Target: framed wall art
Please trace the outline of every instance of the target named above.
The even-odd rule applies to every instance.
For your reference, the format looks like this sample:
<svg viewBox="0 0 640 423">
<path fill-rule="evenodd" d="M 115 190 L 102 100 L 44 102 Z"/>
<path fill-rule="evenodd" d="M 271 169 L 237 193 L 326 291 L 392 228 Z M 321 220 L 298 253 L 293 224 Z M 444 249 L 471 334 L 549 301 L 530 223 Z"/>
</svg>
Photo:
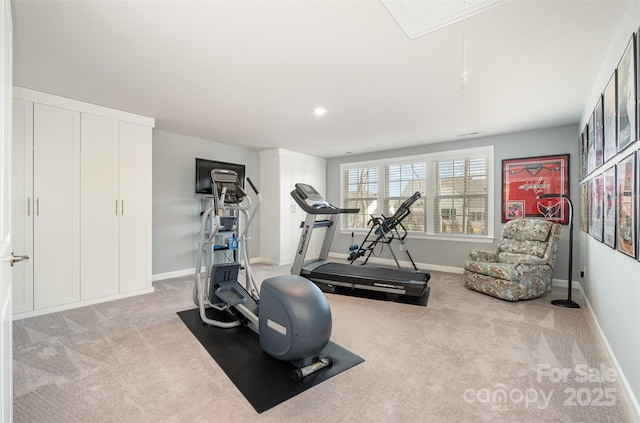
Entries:
<svg viewBox="0 0 640 423">
<path fill-rule="evenodd" d="M 579 227 L 583 232 L 588 232 L 588 211 L 589 205 L 588 198 L 588 184 L 589 183 L 585 182 L 580 185 L 580 191 L 579 196 L 580 194 L 579 202 L 580 200 Z"/>
<path fill-rule="evenodd" d="M 595 113 L 595 109 L 594 111 L 589 119 L 589 123 L 587 123 L 587 134 L 589 149 L 589 173 L 593 172 L 596 167 L 596 136 Z"/>
<path fill-rule="evenodd" d="M 617 138 L 616 101 L 616 74 L 615 70 L 603 93 L 603 112 L 604 158 L 605 162 L 615 156 L 617 152 Z"/>
<path fill-rule="evenodd" d="M 569 195 L 569 154 L 510 159 L 502 160 L 503 174 L 502 223 L 521 217 L 545 219 L 563 224 L 568 224 L 568 206 L 566 201 L 562 198 L 537 199 L 540 194 L 560 194 Z"/>
<path fill-rule="evenodd" d="M 632 257 L 636 257 L 635 203 L 635 179 L 636 175 L 635 166 L 635 153 L 632 153 L 620 161 L 616 166 L 617 187 L 616 192 L 617 196 L 616 243 L 618 250 Z"/>
<path fill-rule="evenodd" d="M 588 147 L 587 130 L 586 126 L 579 137 L 581 157 L 581 177 L 586 177 L 588 174 Z"/>
<path fill-rule="evenodd" d="M 589 233 L 593 238 L 601 242 L 603 238 L 603 175 L 599 174 L 587 182 L 590 184 L 589 191 L 590 198 L 589 203 L 589 215 L 588 219 Z"/>
<path fill-rule="evenodd" d="M 617 71 L 617 121 L 618 143 L 618 151 L 620 151 L 636 140 L 636 133 L 637 129 L 636 124 L 636 77 L 635 54 L 635 33 L 633 35 L 618 66 Z"/>
<path fill-rule="evenodd" d="M 603 242 L 611 248 L 615 248 L 616 220 L 616 179 L 615 166 L 613 166 L 603 172 L 604 181 L 603 182 L 604 186 L 603 195 L 604 204 L 603 237 Z"/>
<path fill-rule="evenodd" d="M 594 146 L 595 154 L 595 168 L 600 167 L 604 162 L 603 125 L 603 105 L 602 94 L 598 101 L 593 114 L 594 118 L 594 138 L 595 148 Z"/>
</svg>

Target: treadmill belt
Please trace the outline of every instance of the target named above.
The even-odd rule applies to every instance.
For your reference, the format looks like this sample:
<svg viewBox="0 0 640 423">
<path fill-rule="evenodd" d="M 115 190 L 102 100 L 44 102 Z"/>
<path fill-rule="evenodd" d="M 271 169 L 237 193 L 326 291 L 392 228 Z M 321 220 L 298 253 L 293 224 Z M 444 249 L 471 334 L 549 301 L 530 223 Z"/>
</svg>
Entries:
<svg viewBox="0 0 640 423">
<path fill-rule="evenodd" d="M 410 281 L 427 282 L 431 276 L 427 273 L 417 272 L 394 268 L 377 267 L 368 265 L 357 265 L 329 262 L 312 270 L 311 275 L 322 275 L 344 277 L 352 277 L 365 280 L 385 281 L 394 282 L 406 282 Z"/>
<path fill-rule="evenodd" d="M 327 292 L 333 292 L 341 294 L 363 296 L 367 298 L 383 299 L 423 306 L 427 306 L 430 290 L 427 283 L 430 278 L 430 273 L 416 272 L 393 268 L 388 268 L 327 262 L 313 269 L 307 276 L 322 289 Z"/>
</svg>

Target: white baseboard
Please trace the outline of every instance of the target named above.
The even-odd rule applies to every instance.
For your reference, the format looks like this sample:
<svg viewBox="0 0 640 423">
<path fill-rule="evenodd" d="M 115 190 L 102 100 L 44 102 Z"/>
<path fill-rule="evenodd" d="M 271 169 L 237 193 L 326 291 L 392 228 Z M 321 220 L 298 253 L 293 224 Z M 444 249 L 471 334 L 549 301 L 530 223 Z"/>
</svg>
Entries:
<svg viewBox="0 0 640 423">
<path fill-rule="evenodd" d="M 464 269 L 461 267 L 446 266 L 424 263 L 415 263 L 420 270 L 433 271 L 456 274 L 462 274 Z M 190 268 L 176 271 L 154 274 L 152 276 L 152 281 L 158 281 L 168 279 L 181 277 L 195 274 L 195 268 Z M 250 259 L 251 265 L 260 263 L 277 266 L 291 265 L 293 262 L 276 262 L 259 257 Z M 395 266 L 395 262 L 391 259 L 385 259 L 373 257 L 368 260 L 373 264 L 377 264 L 387 266 Z M 553 286 L 557 287 L 567 288 L 568 284 L 567 280 L 559 279 L 553 279 Z M 329 258 L 340 259 L 345 259 L 344 254 L 334 253 L 329 253 Z M 407 270 L 412 268 L 410 261 L 399 261 L 400 265 Z M 582 290 L 580 283 L 574 280 L 571 287 L 575 290 Z M 201 271 L 205 271 L 204 266 Z"/>
<path fill-rule="evenodd" d="M 416 262 L 416 266 L 419 270 L 432 271 L 436 271 L 448 273 L 461 274 L 463 273 L 463 268 L 423 263 Z M 375 257 L 369 257 L 368 263 L 376 264 L 386 266 L 395 267 L 397 263 L 392 259 L 387 259 Z M 346 260 L 346 255 L 338 253 L 328 253 L 330 258 Z M 404 269 L 412 269 L 411 261 L 405 261 L 399 260 L 400 266 Z"/>
<path fill-rule="evenodd" d="M 552 285 L 556 287 L 568 288 L 568 281 L 563 279 L 553 279 L 553 281 Z M 580 282 L 576 281 L 572 281 L 572 290 L 582 290 L 580 283 Z"/>
<path fill-rule="evenodd" d="M 429 271 L 435 271 L 456 274 L 463 274 L 465 268 L 459 267 L 438 265 L 434 264 L 416 262 L 416 267 L 421 270 Z M 369 262 L 373 264 L 395 267 L 397 263 L 392 259 L 386 259 L 375 257 L 370 257 Z M 552 286 L 567 288 L 568 284 L 567 280 L 559 279 L 553 279 Z M 338 253 L 329 253 L 330 258 L 345 260 L 346 255 Z M 408 261 L 398 261 L 403 269 L 411 269 L 413 265 Z M 576 281 L 572 281 L 572 290 L 581 289 L 580 283 Z"/>
<path fill-rule="evenodd" d="M 187 276 L 191 275 L 195 275 L 195 267 L 191 268 L 168 272 L 153 274 L 152 277 L 152 282 L 169 279 Z M 269 264 L 273 264 L 259 257 L 257 258 L 251 258 L 250 261 L 251 264 L 264 263 Z M 201 272 L 205 271 L 205 267 L 201 267 Z"/>
<path fill-rule="evenodd" d="M 638 399 L 634 394 L 632 389 L 611 347 L 605 334 L 600 325 L 598 320 L 582 287 L 578 284 L 579 289 L 585 301 L 587 309 L 595 325 L 597 331 L 605 347 L 607 353 L 616 370 L 620 383 L 623 389 L 623 393 L 631 409 L 632 413 L 634 413 L 634 421 L 640 422 L 640 404 Z"/>
<path fill-rule="evenodd" d="M 155 288 L 151 287 L 138 290 L 89 300 L 85 300 L 67 304 L 36 310 L 20 313 L 13 315 L 13 320 L 17 320 L 58 312 L 69 310 L 76 308 L 88 306 L 115 300 L 117 300 L 144 294 L 153 293 Z"/>
<path fill-rule="evenodd" d="M 250 262 L 252 264 L 256 263 L 260 263 L 275 266 L 279 266 L 290 265 L 294 262 L 293 261 L 279 262 L 278 261 L 261 258 L 257 258 L 253 259 L 253 257 Z"/>
<path fill-rule="evenodd" d="M 186 269 L 168 272 L 155 274 L 152 275 L 152 282 L 169 279 L 181 277 L 191 275 L 195 275 L 195 268 Z M 201 269 L 204 271 L 204 268 Z"/>
</svg>

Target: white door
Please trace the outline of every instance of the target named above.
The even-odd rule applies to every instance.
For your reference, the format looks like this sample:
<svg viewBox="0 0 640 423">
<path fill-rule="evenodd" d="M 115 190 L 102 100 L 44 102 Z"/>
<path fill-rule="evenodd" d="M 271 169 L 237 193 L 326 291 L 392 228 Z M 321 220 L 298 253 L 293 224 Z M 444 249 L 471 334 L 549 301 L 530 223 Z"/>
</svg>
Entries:
<svg viewBox="0 0 640 423">
<path fill-rule="evenodd" d="M 34 278 L 34 308 L 38 309 L 80 301 L 80 126 L 80 112 L 39 104 L 34 104 L 34 195 L 35 199 L 34 234 Z"/>
<path fill-rule="evenodd" d="M 118 120 L 87 114 L 81 114 L 81 228 L 81 299 L 85 300 L 118 294 L 118 218 L 119 214 L 118 173 Z"/>
<path fill-rule="evenodd" d="M 33 102 L 13 98 L 12 151 L 12 238 L 13 250 L 22 255 L 33 256 L 33 206 L 34 202 L 33 191 Z M 12 287 L 13 298 L 12 309 L 14 314 L 31 311 L 33 310 L 33 259 L 27 263 L 14 267 L 12 276 L 13 280 Z"/>
<path fill-rule="evenodd" d="M 4 422 L 12 422 L 12 297 L 11 292 L 12 284 L 11 261 L 12 250 L 11 233 L 11 146 L 12 91 L 11 87 L 12 81 L 11 71 L 12 67 L 11 53 L 12 34 L 10 4 L 9 0 L 3 0 L 0 6 L 0 20 L 2 44 L 0 48 L 1 65 L 0 92 L 0 99 L 2 107 L 0 118 L 0 280 L 0 370 L 1 377 L 0 390 L 2 401 L 0 408 L 0 420 Z"/>
<path fill-rule="evenodd" d="M 119 268 L 120 292 L 123 293 L 151 287 L 151 222 L 152 162 L 152 129 L 146 126 L 120 121 L 120 206 L 119 237 L 120 241 Z"/>
</svg>

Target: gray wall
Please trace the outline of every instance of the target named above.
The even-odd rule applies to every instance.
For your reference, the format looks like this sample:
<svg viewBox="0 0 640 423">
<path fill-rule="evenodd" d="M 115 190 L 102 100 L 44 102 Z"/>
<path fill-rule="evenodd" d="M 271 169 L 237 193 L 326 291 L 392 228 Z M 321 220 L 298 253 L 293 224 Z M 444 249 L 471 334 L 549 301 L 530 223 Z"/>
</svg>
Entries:
<svg viewBox="0 0 640 423">
<path fill-rule="evenodd" d="M 624 378 L 631 390 L 632 406 L 636 414 L 636 421 L 640 421 L 640 362 L 638 358 L 640 354 L 640 262 L 617 251 L 579 230 L 577 240 L 581 246 L 581 261 L 585 270 L 585 277 L 582 284 L 591 308 L 598 322 L 598 327 L 605 336 L 606 346 L 615 356 L 614 364 L 618 364 Z M 601 94 L 616 68 L 631 37 L 640 24 L 640 1 L 630 2 L 624 17 L 603 61 L 597 79 L 592 87 L 579 127 L 581 130 L 590 117 Z M 594 172 L 590 177 L 597 174 L 634 151 L 640 150 L 640 140 L 636 142 Z M 619 399 L 624 399 L 621 392 Z M 609 363 L 604 364 L 609 367 Z"/>
<path fill-rule="evenodd" d="M 472 249 L 494 249 L 502 229 L 501 217 L 501 200 L 502 186 L 501 167 L 503 159 L 570 153 L 570 193 L 576 208 L 578 199 L 578 132 L 576 124 L 558 127 L 467 140 L 425 145 L 420 147 L 407 148 L 329 159 L 327 166 L 327 194 L 329 201 L 336 204 L 340 204 L 340 164 L 361 161 L 400 157 L 492 145 L 494 146 L 494 185 L 495 215 L 494 228 L 496 240 L 493 244 L 477 242 L 444 241 L 440 240 L 417 239 L 409 237 L 405 241 L 415 261 L 420 263 L 459 268 L 462 267 Z M 563 226 L 557 264 L 553 278 L 566 280 L 568 276 L 568 226 Z M 336 233 L 331 251 L 335 253 L 344 254 L 350 242 L 350 234 Z M 574 262 L 573 280 L 578 280 L 580 266 Z M 574 245 L 574 257 L 579 257 L 578 247 Z M 363 236 L 356 238 L 357 243 L 362 242 Z M 407 259 L 400 252 L 399 259 Z M 391 258 L 390 254 L 383 257 Z"/>
<path fill-rule="evenodd" d="M 194 193 L 195 179 L 195 157 L 244 164 L 246 165 L 246 175 L 259 185 L 259 160 L 258 151 L 191 137 L 155 130 L 153 136 L 153 247 L 152 274 L 157 275 L 162 273 L 177 272 L 195 268 L 198 235 L 200 228 L 200 196 Z M 251 253 L 252 257 L 259 256 L 259 220 L 256 219 L 251 232 L 252 243 Z"/>
</svg>

